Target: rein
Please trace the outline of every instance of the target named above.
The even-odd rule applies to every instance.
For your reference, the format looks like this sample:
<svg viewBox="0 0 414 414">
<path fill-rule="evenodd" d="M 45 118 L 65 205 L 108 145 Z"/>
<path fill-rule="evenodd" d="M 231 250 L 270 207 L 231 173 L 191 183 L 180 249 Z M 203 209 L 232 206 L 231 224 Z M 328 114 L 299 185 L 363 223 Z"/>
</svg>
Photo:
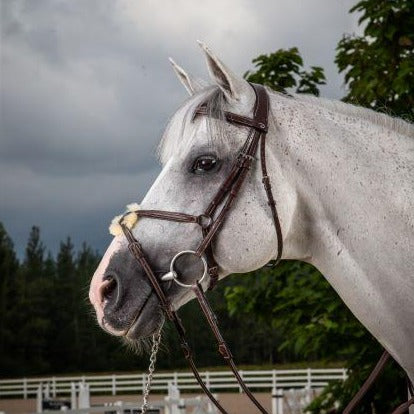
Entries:
<svg viewBox="0 0 414 414">
<path fill-rule="evenodd" d="M 269 98 L 264 86 L 251 84 L 256 96 L 253 114 L 253 118 L 243 116 L 224 111 L 224 117 L 227 122 L 250 128 L 247 138 L 231 168 L 230 172 L 203 213 L 198 215 L 160 210 L 141 210 L 131 211 L 121 216 L 118 222 L 128 242 L 128 248 L 133 256 L 141 266 L 148 278 L 161 304 L 163 310 L 176 329 L 184 355 L 197 381 L 207 396 L 222 414 L 228 414 L 209 390 L 200 375 L 193 358 L 193 353 L 187 339 L 184 327 L 177 313 L 172 307 L 161 285 L 162 282 L 173 281 L 182 287 L 192 290 L 218 344 L 218 351 L 229 366 L 241 388 L 261 413 L 268 414 L 250 391 L 241 377 L 234 362 L 232 354 L 219 328 L 217 319 L 204 293 L 201 283 L 208 275 L 209 279 L 208 290 L 213 289 L 218 280 L 218 265 L 213 255 L 212 244 L 214 238 L 221 228 L 239 193 L 259 150 L 262 180 L 277 237 L 277 255 L 272 265 L 276 265 L 281 259 L 283 248 L 283 241 L 281 227 L 266 165 L 266 136 L 268 129 Z M 133 234 L 129 226 L 125 225 L 124 218 L 132 212 L 141 217 L 184 223 L 196 224 L 200 226 L 203 238 L 196 250 L 185 250 L 174 256 L 170 264 L 170 271 L 158 279 L 147 259 L 140 243 Z M 177 259 L 184 255 L 191 255 L 200 259 L 204 267 L 203 275 L 191 285 L 181 282 L 174 266 Z M 343 412 L 349 414 L 359 403 L 369 388 L 378 376 L 390 355 L 385 352 L 369 378 Z M 145 392 L 142 412 L 146 412 L 150 381 L 154 370 L 155 356 L 160 340 L 160 328 L 154 340 L 149 379 Z M 195 109 L 193 119 L 198 116 L 210 116 L 207 107 L 204 103 Z M 411 392 L 411 399 L 396 409 L 393 414 L 403 413 L 414 402 L 414 398 Z"/>
</svg>

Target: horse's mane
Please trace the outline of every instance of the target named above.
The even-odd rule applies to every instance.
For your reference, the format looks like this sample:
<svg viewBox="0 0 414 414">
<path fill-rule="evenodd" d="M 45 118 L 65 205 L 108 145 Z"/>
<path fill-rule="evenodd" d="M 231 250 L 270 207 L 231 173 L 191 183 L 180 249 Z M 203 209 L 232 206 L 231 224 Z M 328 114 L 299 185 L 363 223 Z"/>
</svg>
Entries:
<svg viewBox="0 0 414 414">
<path fill-rule="evenodd" d="M 384 128 L 389 129 L 399 134 L 406 135 L 414 137 L 414 124 L 397 117 L 375 111 L 371 109 L 350 104 L 339 101 L 302 94 L 295 94 L 294 98 L 298 101 L 306 103 L 311 103 L 318 106 L 346 116 L 352 117 L 359 119 L 365 120 Z"/>
<path fill-rule="evenodd" d="M 187 148 L 193 140 L 194 135 L 185 133 L 186 128 L 191 124 L 194 112 L 198 105 L 205 103 L 211 116 L 207 117 L 210 139 L 215 142 L 219 141 L 221 145 L 231 146 L 235 143 L 225 133 L 225 123 L 218 120 L 224 120 L 224 110 L 225 102 L 224 95 L 218 86 L 209 86 L 188 99 L 184 103 L 170 119 L 162 138 L 158 146 L 157 153 L 159 159 L 163 165 L 172 155 L 186 152 L 176 149 Z M 400 134 L 414 137 L 414 124 L 399 118 L 377 112 L 373 110 L 338 101 L 302 94 L 287 95 L 276 92 L 269 88 L 266 88 L 269 94 L 277 99 L 287 99 L 292 103 L 296 101 L 305 104 L 311 104 L 335 113 L 355 118 L 357 120 L 365 120 L 371 123 Z M 275 122 L 277 114 L 271 112 L 269 119 L 270 122 Z"/>
</svg>

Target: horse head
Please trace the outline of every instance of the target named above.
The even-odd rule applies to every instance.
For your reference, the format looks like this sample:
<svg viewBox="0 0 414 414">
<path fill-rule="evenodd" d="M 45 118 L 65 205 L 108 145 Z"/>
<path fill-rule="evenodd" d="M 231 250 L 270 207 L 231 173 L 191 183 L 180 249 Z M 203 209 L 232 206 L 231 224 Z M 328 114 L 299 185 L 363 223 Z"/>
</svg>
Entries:
<svg viewBox="0 0 414 414">
<path fill-rule="evenodd" d="M 191 96 L 172 117 L 159 146 L 159 154 L 162 165 L 162 171 L 139 206 L 135 205 L 128 207 L 131 212 L 115 219 L 111 229 L 115 236 L 96 271 L 90 284 L 90 299 L 95 308 L 99 323 L 108 332 L 134 340 L 151 335 L 163 322 L 163 314 L 159 299 L 142 267 L 131 253 L 122 226 L 129 229 L 131 236 L 138 239 L 146 258 L 159 282 L 169 304 L 175 311 L 194 296 L 191 290 L 163 276 L 170 271 L 172 259 L 181 251 L 196 250 L 203 236 L 198 222 L 184 223 L 140 215 L 139 211 L 166 211 L 184 213 L 194 217 L 201 217 L 217 192 L 231 173 L 241 149 L 251 133 L 251 128 L 243 125 L 226 122 L 223 114 L 228 112 L 252 119 L 256 98 L 256 92 L 245 79 L 236 75 L 228 68 L 205 46 L 201 44 L 213 85 L 205 87 L 171 60 L 174 71 Z M 212 241 L 210 254 L 217 265 L 217 277 L 222 278 L 231 273 L 243 273 L 261 267 L 276 256 L 278 239 L 274 228 L 266 194 L 260 183 L 262 178 L 259 164 L 252 163 L 250 170 L 233 203 L 230 212 Z M 183 255 L 174 260 L 174 269 L 181 282 L 190 284 L 201 278 L 204 271 L 204 262 L 194 255 Z M 204 105 L 206 116 L 195 116 L 197 109 Z M 207 277 L 202 280 L 203 289 L 207 288 L 209 281 Z M 270 174 L 278 174 L 272 162 Z M 269 135 L 274 133 L 275 125 L 271 123 Z M 219 214 L 218 209 L 212 218 Z M 221 206 L 226 201 L 220 200 Z"/>
</svg>

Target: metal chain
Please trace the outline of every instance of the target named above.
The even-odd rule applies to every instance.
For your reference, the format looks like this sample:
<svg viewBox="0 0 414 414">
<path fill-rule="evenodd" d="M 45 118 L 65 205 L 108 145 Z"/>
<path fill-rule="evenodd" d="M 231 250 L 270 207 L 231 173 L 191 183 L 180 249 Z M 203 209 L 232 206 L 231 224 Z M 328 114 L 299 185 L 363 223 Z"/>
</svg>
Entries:
<svg viewBox="0 0 414 414">
<path fill-rule="evenodd" d="M 153 334 L 152 339 L 152 345 L 150 359 L 150 363 L 148 368 L 148 372 L 147 379 L 145 387 L 143 394 L 143 403 L 141 407 L 141 414 L 147 413 L 148 407 L 148 398 L 150 393 L 152 380 L 155 369 L 155 364 L 157 359 L 157 355 L 162 335 L 162 325 L 157 332 Z"/>
</svg>

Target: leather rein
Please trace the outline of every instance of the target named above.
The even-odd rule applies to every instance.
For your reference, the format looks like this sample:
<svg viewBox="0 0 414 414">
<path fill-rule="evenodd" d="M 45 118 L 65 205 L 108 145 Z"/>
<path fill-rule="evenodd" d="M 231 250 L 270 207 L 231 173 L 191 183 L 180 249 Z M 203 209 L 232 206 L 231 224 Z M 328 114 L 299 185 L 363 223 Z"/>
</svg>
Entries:
<svg viewBox="0 0 414 414">
<path fill-rule="evenodd" d="M 172 280 L 181 286 L 192 290 L 215 337 L 218 345 L 218 351 L 229 366 L 240 386 L 258 410 L 264 414 L 269 414 L 253 395 L 241 377 L 234 362 L 232 354 L 219 328 L 217 319 L 206 297 L 201 284 L 205 277 L 209 277 L 208 290 L 213 289 L 218 280 L 219 267 L 214 257 L 212 247 L 212 241 L 221 228 L 237 197 L 256 157 L 259 147 L 262 180 L 277 237 L 277 254 L 274 265 L 280 261 L 283 249 L 282 231 L 266 165 L 266 136 L 268 129 L 269 98 L 264 86 L 256 84 L 250 84 L 255 92 L 256 98 L 252 118 L 239 115 L 229 112 L 224 112 L 224 118 L 228 123 L 249 127 L 249 133 L 245 142 L 234 162 L 228 175 L 209 204 L 204 213 L 197 215 L 161 210 L 140 210 L 134 211 L 138 217 L 143 217 L 161 220 L 196 224 L 200 226 L 203 238 L 196 250 L 186 250 L 179 253 L 171 260 L 170 271 L 159 280 L 148 261 L 141 245 L 123 219 L 129 212 L 120 218 L 119 223 L 128 242 L 128 248 L 133 256 L 141 266 L 149 280 L 161 304 L 162 309 L 176 328 L 184 355 L 197 381 L 207 396 L 222 414 L 228 414 L 205 384 L 195 364 L 192 350 L 188 342 L 183 324 L 177 313 L 172 307 L 160 283 Z M 191 285 L 181 282 L 177 273 L 174 268 L 175 261 L 182 255 L 191 255 L 199 258 L 202 262 L 204 269 L 202 277 Z M 369 387 L 379 374 L 388 357 L 383 356 L 377 367 L 371 375 L 369 383 L 364 385 L 351 402 L 345 412 L 349 413 L 358 404 Z M 211 116 L 208 111 L 207 105 L 201 104 L 194 112 L 193 119 L 198 116 Z M 413 398 L 407 402 L 412 404 Z M 405 402 L 404 408 L 408 407 Z"/>
</svg>

